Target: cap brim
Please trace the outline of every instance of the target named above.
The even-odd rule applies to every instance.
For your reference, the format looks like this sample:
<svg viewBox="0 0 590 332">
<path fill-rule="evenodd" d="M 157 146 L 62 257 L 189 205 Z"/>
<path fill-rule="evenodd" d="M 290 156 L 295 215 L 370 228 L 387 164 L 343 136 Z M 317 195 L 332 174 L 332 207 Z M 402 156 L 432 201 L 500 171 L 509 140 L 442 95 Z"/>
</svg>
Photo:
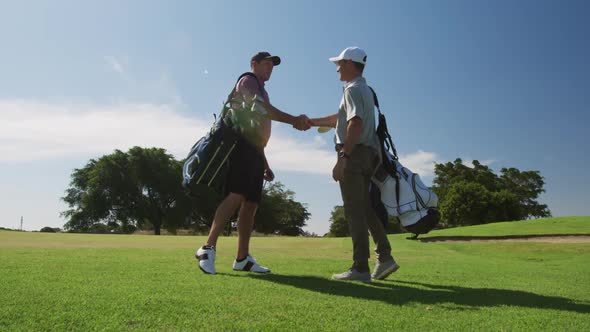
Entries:
<svg viewBox="0 0 590 332">
<path fill-rule="evenodd" d="M 338 63 L 337 62 L 343 59 L 339 57 L 331 57 L 333 58 L 329 58 L 329 62 L 330 61 L 334 63 Z"/>
<path fill-rule="evenodd" d="M 280 57 L 276 56 L 269 56 L 271 57 L 267 57 L 264 59 L 268 59 L 272 60 L 274 66 L 276 66 L 280 65 L 281 61 Z"/>
</svg>

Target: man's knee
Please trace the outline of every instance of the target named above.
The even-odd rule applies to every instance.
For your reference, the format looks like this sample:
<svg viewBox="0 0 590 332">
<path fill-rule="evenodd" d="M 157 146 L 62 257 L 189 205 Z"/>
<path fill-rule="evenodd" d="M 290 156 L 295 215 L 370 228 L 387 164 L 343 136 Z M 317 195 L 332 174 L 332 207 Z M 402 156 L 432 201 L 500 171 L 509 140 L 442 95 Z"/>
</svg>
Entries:
<svg viewBox="0 0 590 332">
<path fill-rule="evenodd" d="M 242 195 L 233 193 L 229 193 L 224 199 L 218 206 L 216 210 L 216 214 L 228 214 L 226 213 L 234 214 L 237 209 L 245 200 L 245 199 Z"/>
<path fill-rule="evenodd" d="M 241 213 L 247 214 L 250 215 L 254 215 L 256 212 L 258 205 L 258 203 L 245 200 L 242 202 L 241 209 Z"/>
</svg>

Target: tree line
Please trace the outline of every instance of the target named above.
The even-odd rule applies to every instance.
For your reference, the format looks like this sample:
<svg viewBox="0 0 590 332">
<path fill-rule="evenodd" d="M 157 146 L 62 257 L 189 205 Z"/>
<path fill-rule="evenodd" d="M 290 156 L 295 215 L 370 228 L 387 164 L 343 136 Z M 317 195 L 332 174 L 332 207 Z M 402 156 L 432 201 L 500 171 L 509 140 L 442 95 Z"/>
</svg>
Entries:
<svg viewBox="0 0 590 332">
<path fill-rule="evenodd" d="M 178 229 L 187 229 L 199 233 L 206 233 L 211 225 L 216 207 L 223 197 L 206 187 L 192 196 L 187 195 L 181 185 L 183 160 L 176 160 L 163 149 L 134 147 L 125 152 L 116 149 L 113 153 L 89 161 L 84 167 L 72 171 L 70 184 L 63 198 L 69 208 L 61 214 L 67 219 L 64 230 L 74 232 L 109 233 L 132 233 L 138 230 L 153 230 L 154 234 L 160 234 L 163 228 L 174 234 Z M 475 159 L 472 167 L 466 166 L 460 158 L 452 162 L 436 164 L 432 188 L 439 197 L 440 227 L 451 227 L 481 224 L 500 221 L 513 221 L 552 216 L 547 205 L 538 203 L 538 196 L 544 192 L 544 180 L 539 171 L 522 171 L 516 168 L 502 168 L 498 174 Z M 311 216 L 305 204 L 295 200 L 295 193 L 279 182 L 273 182 L 264 188 L 254 227 L 258 233 L 296 236 L 309 234 L 302 229 Z M 349 236 L 349 231 L 342 206 L 335 206 L 331 214 L 329 236 Z M 387 233 L 399 233 L 405 230 L 392 218 L 386 227 Z M 228 233 L 235 229 L 237 215 L 228 222 Z"/>
<path fill-rule="evenodd" d="M 179 229 L 188 229 L 198 232 L 206 232 L 211 225 L 216 207 L 223 197 L 207 188 L 200 188 L 201 192 L 189 196 L 181 185 L 183 160 L 176 160 L 163 149 L 134 147 L 125 152 L 116 150 L 111 154 L 90 160 L 85 166 L 72 172 L 70 185 L 62 199 L 70 207 L 61 214 L 67 219 L 64 230 L 74 232 L 107 233 L 132 233 L 138 230 L 152 230 L 158 236 L 163 228 L 174 234 Z M 268 185 L 263 191 L 263 197 L 255 223 L 255 231 L 266 234 L 289 235 L 296 236 L 305 234 L 303 228 L 310 216 L 306 205 L 294 199 L 294 192 L 286 189 L 279 181 Z M 228 224 L 229 232 L 236 223 L 236 215 Z"/>
</svg>

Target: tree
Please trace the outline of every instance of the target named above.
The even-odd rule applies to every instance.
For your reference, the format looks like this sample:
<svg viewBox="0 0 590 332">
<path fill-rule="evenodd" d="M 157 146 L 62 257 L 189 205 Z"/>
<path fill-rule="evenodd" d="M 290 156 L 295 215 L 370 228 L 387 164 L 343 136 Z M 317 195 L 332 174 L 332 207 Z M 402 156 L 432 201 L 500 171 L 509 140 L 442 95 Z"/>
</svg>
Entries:
<svg viewBox="0 0 590 332">
<path fill-rule="evenodd" d="M 543 188 L 545 182 L 539 171 L 521 171 L 515 168 L 502 168 L 501 171 L 500 181 L 504 189 L 511 193 L 515 194 L 522 209 L 522 214 L 524 218 L 539 217 L 550 217 L 551 215 L 547 205 L 538 203 L 537 200 L 538 196 L 545 191 Z"/>
<path fill-rule="evenodd" d="M 543 192 L 544 181 L 538 171 L 526 171 L 522 172 L 515 168 L 501 168 L 501 176 L 496 175 L 490 168 L 474 160 L 473 167 L 467 167 L 459 158 L 452 162 L 435 165 L 435 177 L 433 181 L 433 189 L 439 197 L 439 207 L 442 217 L 441 223 L 448 226 L 459 225 L 471 225 L 498 221 L 521 220 L 533 217 L 542 217 L 551 216 L 547 205 L 537 203 L 538 195 Z"/>
<path fill-rule="evenodd" d="M 476 160 L 473 161 L 473 169 L 463 164 L 462 159 L 458 158 L 453 162 L 449 162 L 442 164 L 435 164 L 435 177 L 433 181 L 433 188 L 439 197 L 445 197 L 452 184 L 458 182 L 477 183 L 481 185 L 487 190 L 491 192 L 499 190 L 500 186 L 500 182 L 498 178 L 488 166 L 483 165 Z"/>
<path fill-rule="evenodd" d="M 491 206 L 490 217 L 491 221 L 511 221 L 520 220 L 524 219 L 526 215 L 523 211 L 522 205 L 520 204 L 518 196 L 511 192 L 504 189 L 497 192 L 491 192 Z"/>
<path fill-rule="evenodd" d="M 346 237 L 350 236 L 350 234 L 348 222 L 345 217 L 344 210 L 343 206 L 335 206 L 331 212 L 330 223 L 330 227 L 329 231 L 325 236 L 332 237 Z M 404 232 L 400 224 L 395 217 L 389 216 L 388 224 L 384 226 L 386 234 L 395 234 Z"/>
<path fill-rule="evenodd" d="M 162 227 L 174 234 L 177 228 L 191 228 L 197 231 L 205 231 L 211 226 L 216 208 L 223 197 L 205 186 L 193 190 L 194 197 L 188 196 L 181 186 L 183 161 L 177 161 L 162 149 L 134 147 L 127 152 L 117 150 L 96 160 L 92 159 L 83 168 L 72 171 L 70 186 L 63 198 L 70 208 L 62 213 L 68 220 L 64 226 L 66 230 L 80 232 L 115 233 L 130 233 L 138 229 L 153 229 L 155 234 L 160 234 Z M 256 220 L 255 229 L 260 232 L 295 236 L 304 234 L 302 228 L 310 216 L 306 206 L 294 200 L 294 192 L 285 189 L 283 184 L 276 182 L 263 191 L 263 197 Z"/>
<path fill-rule="evenodd" d="M 65 229 L 80 231 L 104 231 L 103 227 L 96 224 L 108 225 L 111 230 L 117 225 L 124 230 L 133 229 L 132 225 L 141 228 L 148 226 L 153 227 L 155 235 L 159 235 L 162 226 L 173 229 L 184 222 L 191 209 L 191 205 L 180 184 L 181 164 L 175 160 L 162 149 L 154 148 L 145 149 L 136 146 L 126 153 L 116 150 L 113 154 L 104 156 L 97 160 L 91 160 L 84 168 L 74 170 L 70 185 L 63 200 L 71 207 L 61 214 L 70 220 L 64 225 Z"/>
<path fill-rule="evenodd" d="M 271 183 L 271 184 L 263 190 L 263 196 L 256 216 L 255 229 L 256 231 L 267 234 L 271 233 L 283 235 L 298 236 L 304 234 L 303 228 L 310 216 L 305 204 L 295 201 L 293 191 L 286 190 L 283 184 L 279 182 Z"/>
<path fill-rule="evenodd" d="M 190 207 L 190 213 L 185 219 L 183 227 L 188 229 L 192 229 L 196 232 L 201 233 L 207 232 L 210 227 L 211 227 L 215 213 L 217 207 L 223 198 L 219 193 L 205 186 L 196 187 L 191 190 L 192 196 L 187 196 Z M 231 220 L 229 224 L 231 231 Z M 182 176 L 180 172 L 179 177 Z M 234 222 L 236 217 L 234 215 Z"/>
<path fill-rule="evenodd" d="M 159 236 L 162 225 L 170 230 L 174 230 L 183 224 L 186 217 L 190 212 L 191 205 L 181 185 L 182 164 L 176 160 L 163 149 L 155 148 L 145 149 L 135 147 L 129 150 L 129 168 L 133 182 L 138 189 L 129 196 L 132 219 L 153 225 L 155 234 Z"/>
<path fill-rule="evenodd" d="M 488 211 L 491 205 L 491 193 L 482 185 L 478 183 L 463 181 L 452 183 L 443 199 L 439 205 L 439 209 L 444 221 L 448 225 L 454 225 L 458 226 L 473 225 L 483 223 L 490 222 Z"/>
<path fill-rule="evenodd" d="M 329 231 L 328 236 L 333 237 L 345 237 L 350 236 L 350 232 L 348 223 L 345 217 L 344 210 L 343 206 L 335 206 L 331 212 L 330 223 L 330 227 Z"/>
</svg>

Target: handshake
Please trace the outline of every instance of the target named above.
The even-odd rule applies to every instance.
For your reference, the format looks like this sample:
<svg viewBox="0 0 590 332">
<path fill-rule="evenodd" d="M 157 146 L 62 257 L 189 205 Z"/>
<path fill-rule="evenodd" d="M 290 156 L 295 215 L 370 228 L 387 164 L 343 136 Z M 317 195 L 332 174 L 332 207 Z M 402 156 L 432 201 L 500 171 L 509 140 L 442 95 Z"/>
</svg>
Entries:
<svg viewBox="0 0 590 332">
<path fill-rule="evenodd" d="M 303 114 L 296 117 L 295 116 L 294 120 L 292 124 L 294 128 L 301 131 L 305 131 L 309 130 L 312 126 L 315 126 L 314 122 L 305 115 Z"/>
<path fill-rule="evenodd" d="M 306 115 L 293 116 L 283 112 L 279 110 L 275 107 L 265 101 L 261 98 L 257 98 L 255 97 L 253 101 L 262 107 L 267 112 L 271 119 L 281 122 L 290 124 L 296 129 L 301 131 L 305 131 L 309 130 L 312 126 L 321 126 L 321 123 L 316 123 Z"/>
</svg>

